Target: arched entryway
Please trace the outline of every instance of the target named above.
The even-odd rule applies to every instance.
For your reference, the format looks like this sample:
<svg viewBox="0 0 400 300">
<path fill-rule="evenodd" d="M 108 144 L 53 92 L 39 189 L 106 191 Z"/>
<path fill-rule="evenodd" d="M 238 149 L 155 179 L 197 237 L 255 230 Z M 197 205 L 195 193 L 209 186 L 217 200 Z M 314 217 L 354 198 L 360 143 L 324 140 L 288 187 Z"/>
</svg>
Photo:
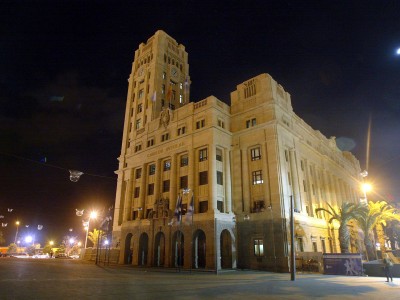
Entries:
<svg viewBox="0 0 400 300">
<path fill-rule="evenodd" d="M 225 230 L 222 231 L 220 238 L 220 242 L 221 260 L 221 268 L 232 268 L 232 240 L 231 235 L 229 231 L 225 229 Z"/>
<path fill-rule="evenodd" d="M 139 246 L 138 261 L 138 265 L 143 266 L 147 265 L 148 246 L 148 236 L 146 233 L 142 233 L 139 240 Z"/>
<path fill-rule="evenodd" d="M 160 232 L 158 232 L 155 238 L 154 256 L 154 265 L 158 267 L 160 266 L 164 266 L 165 246 L 165 238 L 164 233 Z"/>
<path fill-rule="evenodd" d="M 126 237 L 125 239 L 124 264 L 132 264 L 133 252 L 133 236 L 130 232 Z"/>
<path fill-rule="evenodd" d="M 200 268 L 205 268 L 206 264 L 206 236 L 203 230 L 198 230 L 194 233 L 193 238 L 193 251 L 192 255 L 193 263 L 193 268 L 197 269 Z"/>
<path fill-rule="evenodd" d="M 184 266 L 184 236 L 182 232 L 180 231 L 176 231 L 173 236 L 172 247 L 172 263 L 174 267 Z"/>
</svg>

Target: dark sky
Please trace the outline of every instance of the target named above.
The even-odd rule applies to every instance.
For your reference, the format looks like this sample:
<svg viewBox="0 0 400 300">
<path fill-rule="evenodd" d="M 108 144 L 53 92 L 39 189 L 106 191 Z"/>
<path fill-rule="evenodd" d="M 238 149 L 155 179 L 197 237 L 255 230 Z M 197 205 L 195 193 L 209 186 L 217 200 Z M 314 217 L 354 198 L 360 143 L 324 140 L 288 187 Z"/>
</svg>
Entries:
<svg viewBox="0 0 400 300">
<path fill-rule="evenodd" d="M 0 213 L 8 226 L 1 228 L 9 243 L 14 240 L 16 219 L 20 219 L 22 233 L 34 232 L 42 243 L 48 239 L 59 241 L 64 234 L 84 237 L 80 218 L 75 215 L 75 208 L 96 209 L 108 208 L 115 201 L 117 158 L 120 152 L 127 85 L 135 50 L 160 28 L 185 46 L 189 56 L 192 101 L 198 101 L 212 94 L 229 104 L 231 92 L 242 82 L 261 73 L 268 73 L 291 94 L 294 111 L 305 121 L 328 137 L 335 136 L 343 149 L 352 151 L 360 161 L 362 169 L 366 169 L 366 142 L 368 121 L 371 117 L 371 139 L 368 180 L 373 182 L 376 194 L 371 194 L 370 199 L 388 198 L 396 203 L 400 196 L 398 169 L 400 165 L 400 120 L 400 56 L 396 56 L 396 50 L 400 45 L 400 5 L 398 1 L 159 1 L 1 1 L 0 8 Z M 76 169 L 85 173 L 77 183 L 69 181 L 68 169 Z M 45 226 L 40 232 L 36 228 L 38 224 Z"/>
</svg>

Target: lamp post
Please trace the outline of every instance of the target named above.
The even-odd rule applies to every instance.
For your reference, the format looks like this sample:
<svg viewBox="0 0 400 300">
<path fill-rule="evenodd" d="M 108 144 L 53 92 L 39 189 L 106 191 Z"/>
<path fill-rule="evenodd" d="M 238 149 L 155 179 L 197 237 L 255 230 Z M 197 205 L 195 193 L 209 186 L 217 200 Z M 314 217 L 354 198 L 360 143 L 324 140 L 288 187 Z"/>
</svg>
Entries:
<svg viewBox="0 0 400 300">
<path fill-rule="evenodd" d="M 16 244 L 18 233 L 18 231 L 20 223 L 19 221 L 15 221 L 17 222 L 15 223 L 17 227 L 14 241 L 14 244 Z"/>
<path fill-rule="evenodd" d="M 87 246 L 88 233 L 90 225 L 90 221 L 91 219 L 95 219 L 97 216 L 97 212 L 93 211 L 90 214 L 89 219 L 87 223 L 87 226 L 85 226 L 86 230 L 85 246 L 85 250 Z"/>
<path fill-rule="evenodd" d="M 368 173 L 365 169 L 364 171 L 359 174 L 362 176 L 362 182 L 361 189 L 363 193 L 363 197 L 360 200 L 361 203 L 365 204 L 369 203 L 367 201 L 367 192 L 371 191 L 371 185 L 365 182 L 365 177 L 369 176 L 368 175 Z"/>
</svg>

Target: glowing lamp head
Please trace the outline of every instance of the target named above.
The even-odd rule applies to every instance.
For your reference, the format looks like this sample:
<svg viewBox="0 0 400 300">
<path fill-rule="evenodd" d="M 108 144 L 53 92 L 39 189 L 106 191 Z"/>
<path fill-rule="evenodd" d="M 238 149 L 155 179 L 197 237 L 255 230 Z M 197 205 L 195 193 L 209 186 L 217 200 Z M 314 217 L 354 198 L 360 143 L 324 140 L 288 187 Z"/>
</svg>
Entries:
<svg viewBox="0 0 400 300">
<path fill-rule="evenodd" d="M 73 239 L 75 238 L 70 238 L 69 241 L 70 244 L 73 244 L 75 240 Z"/>
<path fill-rule="evenodd" d="M 53 243 L 55 242 L 51 241 L 48 243 L 52 246 L 55 244 Z"/>
<path fill-rule="evenodd" d="M 90 213 L 90 218 L 93 219 L 97 218 L 97 212 L 93 211 Z"/>
<path fill-rule="evenodd" d="M 26 236 L 25 239 L 26 244 L 27 243 L 31 243 L 33 240 L 32 236 Z"/>
<path fill-rule="evenodd" d="M 18 222 L 17 220 L 15 224 L 18 226 L 20 224 L 19 220 Z"/>
<path fill-rule="evenodd" d="M 371 191 L 372 189 L 372 188 L 371 184 L 367 183 L 364 183 L 362 186 L 363 193 L 364 192 L 366 193 Z"/>
</svg>

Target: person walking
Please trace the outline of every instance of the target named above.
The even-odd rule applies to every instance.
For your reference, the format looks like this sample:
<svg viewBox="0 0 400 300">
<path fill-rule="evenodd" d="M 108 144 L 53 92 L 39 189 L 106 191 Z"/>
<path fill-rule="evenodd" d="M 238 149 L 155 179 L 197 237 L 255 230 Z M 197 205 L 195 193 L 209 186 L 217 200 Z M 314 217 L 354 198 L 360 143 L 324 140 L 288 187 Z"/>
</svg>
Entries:
<svg viewBox="0 0 400 300">
<path fill-rule="evenodd" d="M 393 263 L 388 256 L 388 254 L 385 254 L 385 258 L 383 260 L 385 275 L 387 277 L 387 281 L 385 282 L 389 282 L 389 277 L 391 280 L 392 283 L 393 281 L 392 271 Z"/>
</svg>

